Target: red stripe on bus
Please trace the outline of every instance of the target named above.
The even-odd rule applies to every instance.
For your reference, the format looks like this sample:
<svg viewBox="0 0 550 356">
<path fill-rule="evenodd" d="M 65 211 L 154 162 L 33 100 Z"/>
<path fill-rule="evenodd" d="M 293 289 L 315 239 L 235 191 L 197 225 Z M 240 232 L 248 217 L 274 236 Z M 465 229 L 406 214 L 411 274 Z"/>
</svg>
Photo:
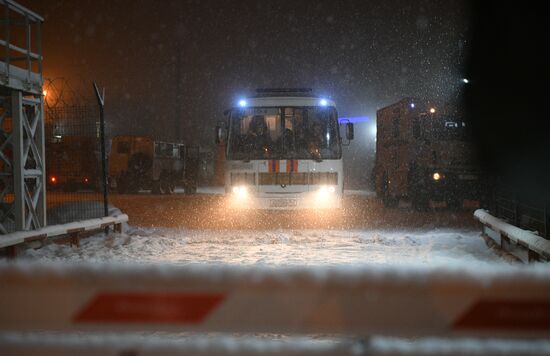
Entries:
<svg viewBox="0 0 550 356">
<path fill-rule="evenodd" d="M 296 160 L 287 160 L 286 163 L 286 171 L 289 172 L 297 172 L 298 170 L 298 161 Z"/>
</svg>

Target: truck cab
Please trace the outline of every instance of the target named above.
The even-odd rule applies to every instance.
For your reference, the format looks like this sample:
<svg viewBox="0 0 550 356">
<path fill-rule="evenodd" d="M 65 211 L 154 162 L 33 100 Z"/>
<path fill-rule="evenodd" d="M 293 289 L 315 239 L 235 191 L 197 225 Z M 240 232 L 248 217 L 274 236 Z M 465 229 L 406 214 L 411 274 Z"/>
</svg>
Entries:
<svg viewBox="0 0 550 356">
<path fill-rule="evenodd" d="M 375 178 L 375 185 L 377 194 L 387 206 L 396 205 L 400 199 L 409 200 L 416 208 L 425 208 L 438 205 L 474 208 L 480 206 L 483 181 L 483 175 L 476 162 L 476 155 L 469 134 L 469 127 L 456 109 L 444 108 L 432 101 L 413 98 L 406 98 L 398 102 L 377 111 L 377 132 Z"/>
<path fill-rule="evenodd" d="M 112 141 L 111 151 L 109 157 L 109 174 L 110 186 L 117 189 L 119 193 L 135 193 L 142 189 L 149 189 L 155 194 L 170 194 L 174 192 L 176 185 L 182 185 L 187 193 L 196 193 L 198 181 L 199 147 L 189 147 L 183 144 L 157 141 L 145 136 L 115 136 Z"/>
</svg>

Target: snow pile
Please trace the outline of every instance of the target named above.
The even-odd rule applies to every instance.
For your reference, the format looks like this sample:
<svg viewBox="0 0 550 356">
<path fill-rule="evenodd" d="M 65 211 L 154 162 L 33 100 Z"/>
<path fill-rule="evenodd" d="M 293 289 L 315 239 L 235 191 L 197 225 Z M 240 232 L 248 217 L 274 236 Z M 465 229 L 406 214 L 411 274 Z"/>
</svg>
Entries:
<svg viewBox="0 0 550 356">
<path fill-rule="evenodd" d="M 73 222 L 104 217 L 104 208 L 103 201 L 79 201 L 77 202 L 67 202 L 49 209 L 47 218 L 48 226 Z M 113 205 L 108 205 L 108 212 L 109 216 L 116 216 L 122 214 L 121 210 Z M 123 228 L 127 228 L 126 222 Z"/>
<path fill-rule="evenodd" d="M 0 333 L 0 347 L 14 353 L 33 354 L 32 351 L 41 354 L 46 350 L 52 351 L 48 354 L 74 354 L 97 355 L 112 354 L 106 351 L 116 350 L 121 354 L 154 354 L 154 350 L 161 354 L 205 354 L 209 355 L 228 354 L 238 355 L 291 354 L 299 353 L 315 355 L 322 354 L 348 354 L 350 349 L 349 343 L 331 340 L 324 340 L 305 337 L 285 337 L 281 335 L 265 335 L 260 337 L 251 335 L 231 335 L 215 333 L 206 334 L 188 333 L 169 334 L 165 333 L 150 334 L 124 333 L 115 334 L 95 333 L 80 334 L 38 333 Z"/>
<path fill-rule="evenodd" d="M 506 264 L 485 246 L 477 231 L 447 229 L 422 231 L 376 230 L 269 230 L 263 231 L 241 230 L 192 230 L 131 228 L 124 234 L 111 234 L 107 237 L 99 235 L 82 240 L 79 248 L 66 245 L 50 244 L 38 250 L 28 249 L 22 253 L 22 257 L 45 260 L 100 261 L 185 264 L 200 263 L 242 265 L 262 264 L 279 266 L 306 265 L 382 265 L 390 264 L 405 265 L 450 266 L 501 264 Z"/>
<path fill-rule="evenodd" d="M 376 351 L 376 354 L 403 355 L 493 355 L 550 355 L 550 340 L 517 340 L 487 339 L 460 338 L 456 339 L 442 338 L 432 338 L 418 339 L 413 341 L 404 339 L 396 338 L 376 337 L 371 339 L 371 349 Z"/>
<path fill-rule="evenodd" d="M 322 339 L 311 337 L 286 337 L 282 335 L 221 335 L 214 333 L 209 335 L 189 333 L 146 335 L 134 334 L 104 334 L 98 333 L 85 335 L 44 333 L 30 333 L 26 334 L 12 333 L 0 333 L 0 345 L 11 353 L 23 354 L 44 353 L 47 349 L 52 354 L 68 354 L 101 355 L 116 349 L 120 354 L 149 354 L 155 351 L 159 354 L 230 354 L 234 355 L 295 354 L 311 355 L 338 354 L 365 355 L 371 354 L 382 355 L 508 355 L 550 355 L 550 341 L 544 340 L 455 339 L 432 338 L 413 340 L 379 337 L 360 339 Z"/>
</svg>

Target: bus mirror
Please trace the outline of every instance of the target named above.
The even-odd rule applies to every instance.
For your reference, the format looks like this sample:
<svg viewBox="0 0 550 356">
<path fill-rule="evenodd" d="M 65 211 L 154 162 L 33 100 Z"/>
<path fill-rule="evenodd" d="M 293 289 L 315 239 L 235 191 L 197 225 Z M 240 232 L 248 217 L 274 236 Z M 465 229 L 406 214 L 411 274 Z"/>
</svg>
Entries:
<svg viewBox="0 0 550 356">
<path fill-rule="evenodd" d="M 349 123 L 349 121 L 346 125 L 346 138 L 349 140 L 353 140 L 354 138 L 354 128 L 353 123 Z"/>
</svg>

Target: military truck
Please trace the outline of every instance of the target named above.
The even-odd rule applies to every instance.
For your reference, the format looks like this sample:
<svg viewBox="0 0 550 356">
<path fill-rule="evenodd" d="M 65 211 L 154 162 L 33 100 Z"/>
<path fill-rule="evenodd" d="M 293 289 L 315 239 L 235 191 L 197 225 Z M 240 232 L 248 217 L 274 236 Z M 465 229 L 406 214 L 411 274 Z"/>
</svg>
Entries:
<svg viewBox="0 0 550 356">
<path fill-rule="evenodd" d="M 192 194 L 196 192 L 198 183 L 199 161 L 199 147 L 190 147 L 183 144 L 157 141 L 145 136 L 116 136 L 112 140 L 108 166 L 110 187 L 115 189 L 120 193 L 135 193 L 142 189 L 150 189 L 153 194 L 172 194 L 177 186 L 182 186 L 186 194 Z"/>
<path fill-rule="evenodd" d="M 377 110 L 377 128 L 376 159 L 374 174 L 376 192 L 386 206 L 396 206 L 401 199 L 410 201 L 414 207 L 421 209 L 440 206 L 475 208 L 483 202 L 484 176 L 476 163 L 473 145 L 469 139 L 469 127 L 456 109 L 438 107 L 433 101 L 410 98 L 405 98 L 396 103 Z"/>
<path fill-rule="evenodd" d="M 46 151 L 46 161 L 47 183 L 48 189 L 53 189 L 71 192 L 79 190 L 90 190 L 99 191 L 101 187 L 101 172 L 98 148 L 98 142 L 97 138 L 88 136 L 66 136 L 56 135 L 46 141 L 45 145 Z"/>
</svg>

